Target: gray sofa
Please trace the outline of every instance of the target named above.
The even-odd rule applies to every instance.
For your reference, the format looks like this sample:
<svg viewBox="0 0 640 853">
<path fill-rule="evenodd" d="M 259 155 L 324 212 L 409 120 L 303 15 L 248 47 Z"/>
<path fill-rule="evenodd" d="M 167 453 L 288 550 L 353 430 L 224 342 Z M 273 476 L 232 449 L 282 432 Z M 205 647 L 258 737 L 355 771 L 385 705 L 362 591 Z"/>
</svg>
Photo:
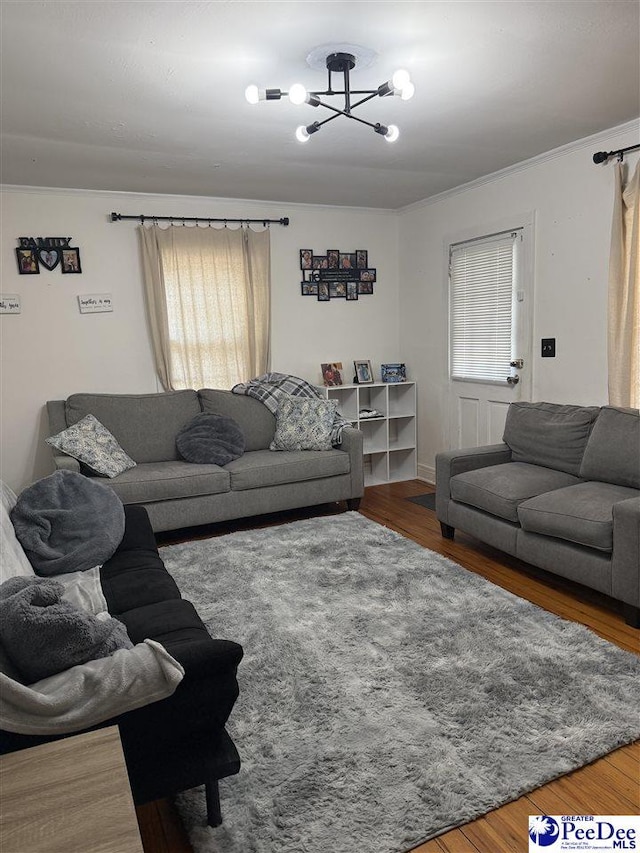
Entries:
<svg viewBox="0 0 640 853">
<path fill-rule="evenodd" d="M 336 501 L 346 501 L 350 509 L 356 509 L 364 491 L 362 433 L 354 428 L 344 428 L 339 448 L 323 451 L 272 451 L 268 449 L 275 431 L 276 419 L 264 404 L 250 397 L 222 390 L 203 389 L 139 395 L 98 394 L 80 393 L 63 400 L 46 402 L 51 435 L 76 423 L 88 414 L 94 415 L 114 436 L 120 445 L 137 464 L 116 477 L 100 479 L 114 490 L 125 504 L 143 504 L 156 532 Z M 246 453 L 225 466 L 194 464 L 181 459 L 176 448 L 176 433 L 201 411 L 232 417 L 239 425 L 245 435 Z M 80 464 L 73 458 L 54 450 L 55 467 L 80 471 Z M 82 466 L 82 473 L 92 474 Z"/>
<path fill-rule="evenodd" d="M 514 403 L 509 406 L 502 444 L 439 453 L 436 458 L 436 511 L 444 537 L 452 539 L 456 528 L 529 563 L 582 584 L 621 601 L 627 623 L 640 628 L 640 412 L 636 409 L 567 406 L 545 403 Z"/>
</svg>

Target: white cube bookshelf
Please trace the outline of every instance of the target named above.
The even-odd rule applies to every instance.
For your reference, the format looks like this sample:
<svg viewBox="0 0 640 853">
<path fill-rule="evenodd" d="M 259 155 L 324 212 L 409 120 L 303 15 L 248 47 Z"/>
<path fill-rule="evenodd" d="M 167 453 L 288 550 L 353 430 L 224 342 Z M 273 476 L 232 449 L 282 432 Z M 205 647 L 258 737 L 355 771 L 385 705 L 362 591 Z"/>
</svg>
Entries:
<svg viewBox="0 0 640 853">
<path fill-rule="evenodd" d="M 327 398 L 338 400 L 338 412 L 364 433 L 365 486 L 416 478 L 417 474 L 416 427 L 416 382 L 407 381 L 402 383 L 377 383 L 324 387 L 320 389 Z M 360 413 L 365 409 L 376 409 L 381 415 L 374 418 L 363 418 Z"/>
</svg>

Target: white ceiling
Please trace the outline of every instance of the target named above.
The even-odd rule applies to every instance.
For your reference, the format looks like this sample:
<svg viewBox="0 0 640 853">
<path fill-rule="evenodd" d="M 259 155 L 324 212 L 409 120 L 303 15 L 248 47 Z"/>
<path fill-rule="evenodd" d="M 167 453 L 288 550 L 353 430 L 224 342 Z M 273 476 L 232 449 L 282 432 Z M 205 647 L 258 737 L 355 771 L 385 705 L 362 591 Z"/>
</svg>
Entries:
<svg viewBox="0 0 640 853">
<path fill-rule="evenodd" d="M 105 0 L 38 2 L 1 0 L 2 53 L 1 178 L 3 183 L 396 208 L 444 191 L 564 144 L 636 118 L 640 113 L 640 3 L 636 0 L 507 0 L 503 2 L 357 2 L 322 0 L 287 2 Z M 411 73 L 417 92 L 411 101 L 378 97 L 357 112 L 369 121 L 398 124 L 401 138 L 393 145 L 362 124 L 339 117 L 303 145 L 294 140 L 295 127 L 329 115 L 320 108 L 290 105 L 287 99 L 250 106 L 243 94 L 248 83 L 285 89 L 298 80 L 311 89 L 326 89 L 326 73 L 307 67 L 306 56 L 318 45 L 345 42 L 363 45 L 378 54 L 373 66 L 352 72 L 352 87 L 373 90 L 401 66 Z"/>
</svg>

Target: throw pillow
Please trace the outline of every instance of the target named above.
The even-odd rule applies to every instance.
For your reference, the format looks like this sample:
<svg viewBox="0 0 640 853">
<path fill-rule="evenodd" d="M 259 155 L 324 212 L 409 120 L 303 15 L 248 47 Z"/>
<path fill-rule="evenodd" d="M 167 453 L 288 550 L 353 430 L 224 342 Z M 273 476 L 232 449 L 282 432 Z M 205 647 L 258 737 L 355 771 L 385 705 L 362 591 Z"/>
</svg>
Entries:
<svg viewBox="0 0 640 853">
<path fill-rule="evenodd" d="M 331 450 L 331 433 L 338 405 L 338 400 L 325 400 L 292 396 L 282 399 L 278 407 L 275 434 L 269 450 Z"/>
<path fill-rule="evenodd" d="M 245 448 L 245 436 L 236 421 L 227 416 L 204 412 L 197 415 L 180 430 L 176 437 L 176 445 L 179 453 L 186 461 L 201 464 L 214 464 L 222 466 L 243 455 Z"/>
<path fill-rule="evenodd" d="M 87 661 L 108 656 L 118 649 L 133 647 L 123 624 L 112 617 L 99 619 L 62 600 L 63 586 L 52 579 L 16 577 L 4 582 L 0 587 L 0 635 L 6 654 L 29 684 Z"/>
<path fill-rule="evenodd" d="M 96 473 L 112 478 L 135 466 L 136 462 L 130 458 L 120 446 L 112 434 L 93 415 L 89 414 L 72 426 L 61 432 L 46 439 L 46 443 L 83 463 Z"/>
</svg>

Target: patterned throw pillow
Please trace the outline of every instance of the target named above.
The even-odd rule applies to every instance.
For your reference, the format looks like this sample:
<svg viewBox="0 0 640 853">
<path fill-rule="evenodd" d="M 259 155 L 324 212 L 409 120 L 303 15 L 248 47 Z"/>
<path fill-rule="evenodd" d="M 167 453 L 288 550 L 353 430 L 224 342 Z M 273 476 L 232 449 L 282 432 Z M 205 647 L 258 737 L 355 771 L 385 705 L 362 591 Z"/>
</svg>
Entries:
<svg viewBox="0 0 640 853">
<path fill-rule="evenodd" d="M 325 400 L 302 397 L 287 397 L 281 401 L 278 408 L 275 434 L 269 450 L 330 450 L 332 446 L 331 441 L 331 432 L 338 405 L 338 400 Z"/>
<path fill-rule="evenodd" d="M 61 432 L 46 439 L 46 443 L 83 463 L 97 473 L 112 478 L 136 465 L 135 461 L 130 458 L 120 446 L 114 437 L 93 415 L 89 414 L 72 426 Z"/>
</svg>

